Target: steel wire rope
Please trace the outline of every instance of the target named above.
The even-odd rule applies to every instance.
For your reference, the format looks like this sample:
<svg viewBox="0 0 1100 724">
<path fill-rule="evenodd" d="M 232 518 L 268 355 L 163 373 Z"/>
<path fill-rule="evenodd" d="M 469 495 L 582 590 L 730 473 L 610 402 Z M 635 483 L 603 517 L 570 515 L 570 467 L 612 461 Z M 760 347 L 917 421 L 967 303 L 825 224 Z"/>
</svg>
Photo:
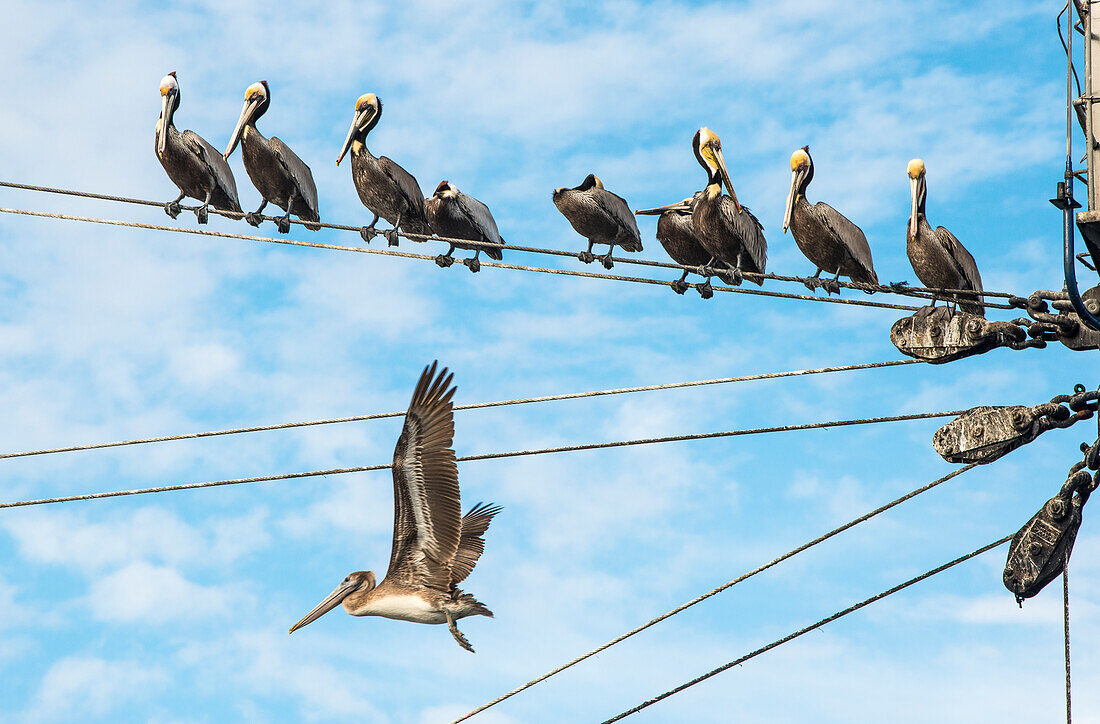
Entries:
<svg viewBox="0 0 1100 724">
<path fill-rule="evenodd" d="M 456 458 L 456 462 L 465 462 L 626 447 L 654 444 L 723 438 L 759 434 L 896 422 L 958 416 L 961 410 L 842 420 L 705 433 L 699 433 L 596 443 L 588 443 L 503 452 L 475 454 Z M 234 479 L 167 485 L 127 490 L 92 493 L 0 503 L 0 509 L 173 491 L 312 477 L 390 469 L 392 465 L 387 463 L 372 465 Z"/>
<path fill-rule="evenodd" d="M 784 644 L 871 604 L 995 548 L 1011 540 L 1012 534 L 1004 537 L 915 577 L 820 620 L 701 675 L 602 722 L 602 724 L 612 724 L 686 689 L 770 650 Z"/>
<path fill-rule="evenodd" d="M 971 463 L 887 503 L 817 537 L 783 554 L 778 557 L 676 607 L 541 675 L 482 705 L 451 722 L 453 724 L 464 721 L 547 679 L 633 636 L 638 633 L 787 560 L 815 546 L 935 487 L 976 467 L 978 463 Z"/>
<path fill-rule="evenodd" d="M 837 285 L 841 288 L 853 289 L 870 293 L 890 293 L 914 298 L 929 299 L 935 294 L 966 292 L 983 296 L 1018 300 L 1022 302 L 1023 298 L 1007 292 L 987 291 L 976 292 L 962 289 L 936 289 L 898 284 L 885 285 L 841 281 L 837 280 Z M 11 182 L 0 181 L 0 187 L 155 207 L 164 207 L 164 202 Z M 450 242 L 454 241 L 477 246 L 484 249 L 494 248 L 572 258 L 576 259 L 576 253 L 571 251 L 473 241 L 440 236 L 410 233 L 402 231 L 401 235 L 417 242 L 432 241 Z M 612 262 L 695 272 L 697 268 L 666 262 L 626 257 L 613 257 Z M 745 277 L 753 280 L 768 279 L 777 281 L 805 283 L 817 278 L 764 273 L 744 272 Z M 323 222 L 309 223 L 313 225 L 332 230 L 357 232 L 364 227 Z M 209 212 L 231 219 L 238 220 L 244 217 L 244 212 L 226 211 L 210 208 Z M 1018 304 L 1003 305 L 990 302 L 986 306 L 1004 309 L 1023 308 Z M 274 221 L 279 217 L 260 215 L 263 220 Z M 305 225 L 301 220 L 289 219 L 292 224 Z M 196 207 L 181 206 L 182 210 L 192 210 Z M 167 227 L 173 229 L 182 227 Z"/>
<path fill-rule="evenodd" d="M 570 393 L 456 405 L 452 409 L 459 411 L 586 398 L 643 392 L 675 389 L 792 377 L 846 371 L 873 369 L 921 363 L 920 359 L 906 359 L 882 362 L 815 368 L 729 377 Z M 0 459 L 15 458 L 80 451 L 228 435 L 400 417 L 406 414 L 405 410 L 400 411 L 262 425 L 106 442 L 84 444 L 7 453 L 0 453 Z"/>
</svg>

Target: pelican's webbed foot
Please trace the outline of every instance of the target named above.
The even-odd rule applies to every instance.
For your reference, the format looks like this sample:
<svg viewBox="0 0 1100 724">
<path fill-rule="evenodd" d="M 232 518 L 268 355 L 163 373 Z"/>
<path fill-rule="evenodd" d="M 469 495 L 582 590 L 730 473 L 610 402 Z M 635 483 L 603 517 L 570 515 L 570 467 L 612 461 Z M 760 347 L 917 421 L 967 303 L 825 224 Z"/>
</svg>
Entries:
<svg viewBox="0 0 1100 724">
<path fill-rule="evenodd" d="M 463 264 L 467 266 L 472 273 L 476 273 L 480 271 L 480 263 L 478 258 L 481 250 L 476 250 L 474 257 L 463 260 Z"/>
<path fill-rule="evenodd" d="M 455 249 L 454 245 L 452 243 L 448 251 L 445 255 L 439 255 L 435 257 L 436 264 L 441 268 L 446 268 L 451 266 L 454 262 L 452 255 Z"/>
<path fill-rule="evenodd" d="M 195 213 L 198 224 L 203 225 L 208 223 L 208 204 L 204 204 L 196 209 L 195 208 Z"/>
<path fill-rule="evenodd" d="M 375 226 L 380 217 L 376 213 L 372 221 L 369 225 L 361 227 L 360 232 L 361 236 L 365 242 L 369 244 L 372 239 L 379 233 L 376 229 Z"/>
<path fill-rule="evenodd" d="M 605 269 L 609 270 L 613 268 L 613 263 L 612 254 L 614 246 L 612 246 L 609 250 L 606 255 L 598 257 L 602 264 Z"/>
<path fill-rule="evenodd" d="M 254 227 L 259 227 L 263 220 L 263 216 L 257 212 L 247 212 L 244 216 L 247 223 Z"/>
<path fill-rule="evenodd" d="M 826 279 L 820 281 L 821 287 L 829 294 L 840 294 L 840 287 L 837 279 L 830 280 Z"/>
<path fill-rule="evenodd" d="M 281 217 L 276 218 L 277 229 L 279 233 L 286 234 L 290 231 L 290 215 L 288 211 L 287 214 Z"/>
<path fill-rule="evenodd" d="M 709 299 L 713 297 L 713 289 L 711 285 L 709 277 L 703 284 L 697 284 L 696 288 L 698 292 L 703 299 Z"/>
<path fill-rule="evenodd" d="M 445 611 L 448 624 L 448 629 L 458 644 L 463 648 L 471 653 L 475 653 L 475 651 L 466 638 L 458 629 L 454 618 L 450 611 Z"/>
<path fill-rule="evenodd" d="M 589 239 L 587 250 L 579 253 L 577 256 L 580 261 L 586 264 L 589 264 L 595 261 L 596 257 L 592 252 L 593 241 Z"/>
<path fill-rule="evenodd" d="M 689 285 L 682 279 L 673 281 L 670 285 L 673 291 L 679 295 L 683 295 L 686 291 Z"/>
<path fill-rule="evenodd" d="M 173 219 L 176 219 L 181 212 L 181 208 L 179 202 L 184 198 L 185 194 L 181 193 L 174 201 L 166 202 L 164 206 L 165 213 Z"/>
<path fill-rule="evenodd" d="M 395 247 L 399 245 L 399 236 L 398 227 L 393 228 L 382 232 L 383 236 L 386 238 L 388 246 Z"/>
</svg>

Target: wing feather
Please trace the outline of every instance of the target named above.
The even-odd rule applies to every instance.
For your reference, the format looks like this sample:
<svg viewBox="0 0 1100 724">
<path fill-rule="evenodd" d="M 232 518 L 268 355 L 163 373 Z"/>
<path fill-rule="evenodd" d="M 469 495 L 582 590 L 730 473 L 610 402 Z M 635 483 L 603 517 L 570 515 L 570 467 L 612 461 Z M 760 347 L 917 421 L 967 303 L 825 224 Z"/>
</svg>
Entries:
<svg viewBox="0 0 1100 724">
<path fill-rule="evenodd" d="M 820 201 L 809 207 L 835 237 L 848 251 L 852 257 L 863 269 L 871 283 L 878 283 L 877 275 L 874 270 L 870 248 L 865 235 L 859 227 L 829 204 Z"/>
<path fill-rule="evenodd" d="M 738 236 L 741 240 L 748 258 L 754 268 L 748 268 L 744 270 L 764 273 L 766 268 L 767 254 L 767 243 L 763 235 L 763 227 L 761 223 L 747 206 L 741 205 L 741 213 L 738 213 L 730 197 L 723 195 L 720 202 L 720 211 L 731 231 Z"/>
<path fill-rule="evenodd" d="M 620 228 L 620 233 L 615 241 L 626 251 L 639 252 L 643 250 L 639 232 L 635 218 L 624 198 L 604 189 L 594 187 L 591 191 L 593 199 L 602 210 L 611 217 Z"/>
<path fill-rule="evenodd" d="M 935 229 L 935 236 L 938 241 L 948 253 L 965 282 L 965 286 L 978 291 L 984 290 L 976 262 L 973 257 L 950 231 L 941 225 Z M 979 314 L 984 314 L 984 307 L 979 296 L 975 295 L 970 303 L 963 302 L 959 305 L 966 311 L 970 311 Z"/>
<path fill-rule="evenodd" d="M 502 506 L 478 503 L 462 518 L 460 542 L 451 567 L 451 585 L 456 586 L 464 580 L 472 571 L 484 550 L 484 534 L 487 530 L 493 517 L 502 510 Z"/>
<path fill-rule="evenodd" d="M 444 369 L 436 376 L 437 363 L 433 363 L 422 374 L 412 397 L 403 428 L 394 452 L 393 473 L 395 496 L 395 519 L 393 545 L 388 576 L 444 591 L 449 590 L 451 563 L 458 549 L 461 535 L 461 509 L 457 470 L 452 444 L 454 431 L 452 398 L 456 389 L 450 385 L 453 376 Z"/>
<path fill-rule="evenodd" d="M 276 137 L 270 137 L 269 142 L 270 148 L 290 176 L 294 179 L 302 198 L 317 219 L 319 218 L 317 189 L 310 168 L 286 144 Z"/>
<path fill-rule="evenodd" d="M 217 184 L 222 191 L 236 206 L 223 210 L 234 211 L 241 211 L 237 189 L 231 169 L 221 154 L 200 136 L 191 130 L 184 130 L 181 135 L 184 143 L 188 145 L 194 154 L 201 159 L 215 179 Z"/>
<path fill-rule="evenodd" d="M 386 156 L 382 156 L 378 160 L 379 167 L 389 176 L 406 200 L 409 207 L 416 210 L 419 218 L 425 218 L 424 207 L 424 195 L 417 181 L 409 172 Z"/>
<path fill-rule="evenodd" d="M 500 235 L 495 221 L 487 206 L 475 198 L 459 191 L 455 199 L 457 206 L 474 227 L 478 229 L 486 241 L 502 244 L 505 242 Z M 486 248 L 482 250 L 491 258 L 498 260 L 502 259 L 502 251 L 498 248 Z"/>
</svg>

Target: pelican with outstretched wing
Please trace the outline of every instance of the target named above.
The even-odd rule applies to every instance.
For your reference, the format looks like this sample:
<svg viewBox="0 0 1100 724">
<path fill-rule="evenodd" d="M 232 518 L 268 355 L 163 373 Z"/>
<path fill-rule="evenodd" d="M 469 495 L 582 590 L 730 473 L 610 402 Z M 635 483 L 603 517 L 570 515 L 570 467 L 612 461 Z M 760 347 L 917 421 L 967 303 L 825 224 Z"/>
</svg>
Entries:
<svg viewBox="0 0 1100 724">
<path fill-rule="evenodd" d="M 455 391 L 446 367 L 436 375 L 436 362 L 423 371 L 416 387 L 394 453 L 392 469 L 395 499 L 393 542 L 389 569 L 378 586 L 373 571 L 359 571 L 349 574 L 332 593 L 290 629 L 291 634 L 341 604 L 352 616 L 376 616 L 427 624 L 447 624 L 453 637 L 465 650 L 475 651 L 455 624 L 458 619 L 475 615 L 493 616 L 492 612 L 472 595 L 456 588 L 473 570 L 484 549 L 484 534 L 501 507 L 479 503 L 462 517 L 456 460 L 452 444 L 454 430 L 452 397 Z"/>
</svg>

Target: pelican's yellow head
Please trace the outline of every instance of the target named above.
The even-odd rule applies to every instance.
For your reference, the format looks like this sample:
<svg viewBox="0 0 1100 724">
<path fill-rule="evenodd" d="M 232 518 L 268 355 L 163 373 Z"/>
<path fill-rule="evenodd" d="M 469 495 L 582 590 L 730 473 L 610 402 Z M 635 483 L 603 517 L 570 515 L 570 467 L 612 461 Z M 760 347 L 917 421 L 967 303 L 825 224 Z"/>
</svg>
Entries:
<svg viewBox="0 0 1100 724">
<path fill-rule="evenodd" d="M 599 177 L 595 176 L 593 176 L 594 183 L 596 188 L 604 189 L 604 185 L 602 181 Z"/>
<path fill-rule="evenodd" d="M 916 158 L 909 161 L 907 167 L 907 173 L 910 179 L 916 179 L 924 176 L 926 171 L 924 163 L 922 159 Z"/>
<path fill-rule="evenodd" d="M 245 96 L 245 101 L 253 101 L 251 100 L 266 98 L 267 94 L 266 84 L 263 82 L 257 82 L 252 84 L 246 89 Z"/>
<path fill-rule="evenodd" d="M 790 160 L 790 165 L 792 172 L 809 166 L 811 162 L 809 154 L 805 148 L 800 148 L 793 153 Z"/>
<path fill-rule="evenodd" d="M 357 99 L 355 108 L 357 112 L 361 112 L 368 107 L 372 107 L 377 108 L 380 103 L 378 97 L 373 93 L 369 93 L 362 95 Z"/>
<path fill-rule="evenodd" d="M 742 210 L 732 186 L 724 160 L 720 138 L 707 127 L 701 127 L 696 133 L 693 139 L 693 149 L 698 161 L 708 173 L 708 185 L 705 192 L 709 198 L 714 199 L 719 197 L 721 192 L 721 185 L 723 181 L 738 213 Z"/>
</svg>

